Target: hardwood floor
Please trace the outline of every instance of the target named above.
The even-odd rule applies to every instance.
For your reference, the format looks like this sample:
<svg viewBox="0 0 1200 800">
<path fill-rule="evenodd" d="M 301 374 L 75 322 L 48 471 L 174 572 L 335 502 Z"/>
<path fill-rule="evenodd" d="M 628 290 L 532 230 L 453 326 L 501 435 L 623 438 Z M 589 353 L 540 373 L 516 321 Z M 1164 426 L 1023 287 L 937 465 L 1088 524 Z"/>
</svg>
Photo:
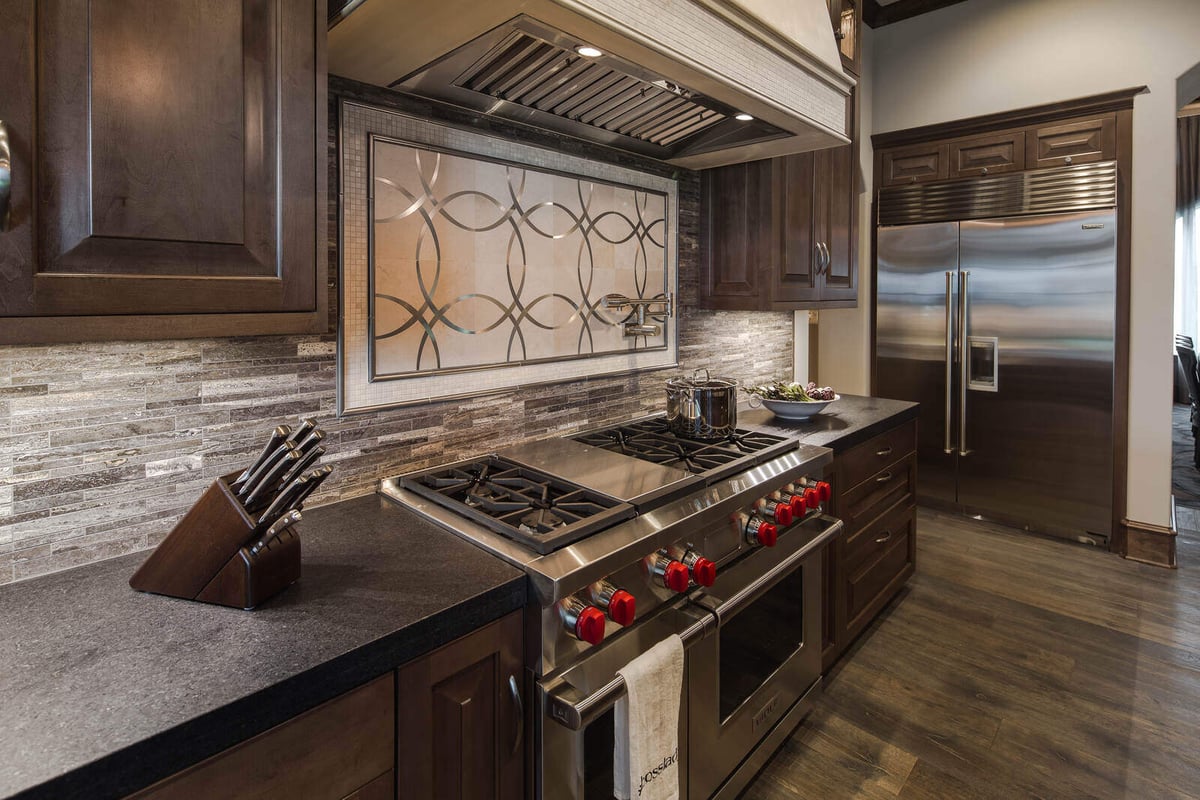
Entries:
<svg viewBox="0 0 1200 800">
<path fill-rule="evenodd" d="M 1200 535 L 1200 509 L 1179 508 L 1179 569 L 1174 571 L 1129 562 L 1096 549 L 1037 537 L 994 525 L 923 509 L 919 510 L 917 575 L 826 677 L 824 693 L 813 712 L 742 796 L 746 800 L 865 798 L 869 800 L 979 798 L 1200 798 Z"/>
</svg>

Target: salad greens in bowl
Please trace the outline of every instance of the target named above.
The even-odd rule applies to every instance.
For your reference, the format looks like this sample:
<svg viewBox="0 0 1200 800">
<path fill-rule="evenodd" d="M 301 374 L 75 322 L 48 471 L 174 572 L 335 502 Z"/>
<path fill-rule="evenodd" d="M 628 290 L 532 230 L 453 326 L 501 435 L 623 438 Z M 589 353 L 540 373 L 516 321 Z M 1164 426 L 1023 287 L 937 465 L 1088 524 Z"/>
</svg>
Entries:
<svg viewBox="0 0 1200 800">
<path fill-rule="evenodd" d="M 831 387 L 819 387 L 810 381 L 806 386 L 793 381 L 776 381 L 772 383 L 745 388 L 751 396 L 750 403 L 752 407 L 764 406 L 781 418 L 791 420 L 803 420 L 808 419 L 822 411 L 839 397 Z"/>
</svg>

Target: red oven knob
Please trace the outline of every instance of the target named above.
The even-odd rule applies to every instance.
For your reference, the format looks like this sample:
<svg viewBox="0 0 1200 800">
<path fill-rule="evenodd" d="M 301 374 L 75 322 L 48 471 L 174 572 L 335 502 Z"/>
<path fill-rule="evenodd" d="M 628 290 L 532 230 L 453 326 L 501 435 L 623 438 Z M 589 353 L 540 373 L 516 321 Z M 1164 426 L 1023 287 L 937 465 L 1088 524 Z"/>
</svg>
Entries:
<svg viewBox="0 0 1200 800">
<path fill-rule="evenodd" d="M 776 526 L 755 516 L 750 519 L 746 526 L 746 533 L 747 539 L 750 543 L 772 548 L 777 543 L 778 532 Z"/>
<path fill-rule="evenodd" d="M 588 604 L 581 598 L 573 595 L 562 601 L 560 607 L 563 622 L 568 631 L 577 638 L 592 645 L 597 645 L 603 640 L 605 629 L 605 615 L 600 609 Z"/>
<path fill-rule="evenodd" d="M 651 577 L 673 591 L 681 593 L 688 590 L 690 583 L 690 575 L 687 565 L 681 561 L 668 555 L 666 551 L 662 551 L 646 559 L 650 569 Z"/>
<path fill-rule="evenodd" d="M 807 512 L 807 505 L 806 501 L 802 495 L 784 492 L 783 498 L 788 504 L 792 512 L 793 520 L 801 517 Z"/>
<path fill-rule="evenodd" d="M 592 645 L 597 645 L 604 639 L 605 625 L 605 614 L 594 606 L 588 606 L 580 612 L 575 625 L 575 634 L 577 638 Z"/>
<path fill-rule="evenodd" d="M 608 609 L 609 617 L 620 626 L 627 626 L 633 622 L 636 614 L 636 598 L 630 593 L 624 590 L 618 590 L 612 594 Z"/>
<path fill-rule="evenodd" d="M 806 504 L 809 509 L 815 509 L 819 507 L 821 503 L 819 489 L 811 487 L 804 490 L 804 497 Z"/>
<path fill-rule="evenodd" d="M 767 499 L 763 506 L 762 513 L 773 520 L 780 526 L 786 526 L 792 523 L 793 519 L 792 509 L 789 504 Z"/>
<path fill-rule="evenodd" d="M 690 584 L 690 576 L 686 565 L 678 561 L 671 561 L 665 568 L 663 579 L 664 584 L 673 591 L 681 593 L 687 591 Z"/>
<path fill-rule="evenodd" d="M 819 494 L 819 498 L 821 502 L 830 501 L 832 494 L 831 485 L 827 482 L 821 481 L 816 484 L 816 488 Z"/>
<path fill-rule="evenodd" d="M 610 580 L 605 579 L 592 584 L 587 591 L 591 600 L 597 607 L 606 611 L 610 619 L 622 626 L 627 626 L 633 621 L 636 611 L 636 599 L 630 592 L 617 588 Z"/>
<path fill-rule="evenodd" d="M 697 584 L 704 587 L 710 587 L 715 583 L 716 575 L 716 565 L 712 560 L 701 557 L 697 558 L 692 568 L 693 577 Z"/>
</svg>

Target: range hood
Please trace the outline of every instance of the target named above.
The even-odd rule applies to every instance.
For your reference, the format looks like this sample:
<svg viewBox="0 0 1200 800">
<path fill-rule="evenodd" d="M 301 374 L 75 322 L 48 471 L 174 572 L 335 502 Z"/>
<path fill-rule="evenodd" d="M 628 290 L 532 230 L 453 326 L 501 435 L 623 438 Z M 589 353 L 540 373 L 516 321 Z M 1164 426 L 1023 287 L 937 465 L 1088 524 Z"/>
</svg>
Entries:
<svg viewBox="0 0 1200 800">
<path fill-rule="evenodd" d="M 334 74 L 440 101 L 694 169 L 700 169 L 847 144 L 847 99 L 854 80 L 843 72 L 825 0 L 427 0 L 365 0 L 345 7 L 329 32 L 329 70 Z"/>
</svg>

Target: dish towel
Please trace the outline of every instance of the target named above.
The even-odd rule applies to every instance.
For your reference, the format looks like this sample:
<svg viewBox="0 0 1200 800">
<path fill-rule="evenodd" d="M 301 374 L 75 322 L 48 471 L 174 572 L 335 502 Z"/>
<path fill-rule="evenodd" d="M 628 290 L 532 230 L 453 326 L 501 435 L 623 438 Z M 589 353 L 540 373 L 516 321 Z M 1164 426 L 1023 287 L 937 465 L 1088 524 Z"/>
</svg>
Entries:
<svg viewBox="0 0 1200 800">
<path fill-rule="evenodd" d="M 680 783 L 678 732 L 684 658 L 683 643 L 679 636 L 672 634 L 618 671 L 625 683 L 627 694 L 616 702 L 614 720 L 614 791 L 618 800 L 678 800 Z"/>
</svg>

